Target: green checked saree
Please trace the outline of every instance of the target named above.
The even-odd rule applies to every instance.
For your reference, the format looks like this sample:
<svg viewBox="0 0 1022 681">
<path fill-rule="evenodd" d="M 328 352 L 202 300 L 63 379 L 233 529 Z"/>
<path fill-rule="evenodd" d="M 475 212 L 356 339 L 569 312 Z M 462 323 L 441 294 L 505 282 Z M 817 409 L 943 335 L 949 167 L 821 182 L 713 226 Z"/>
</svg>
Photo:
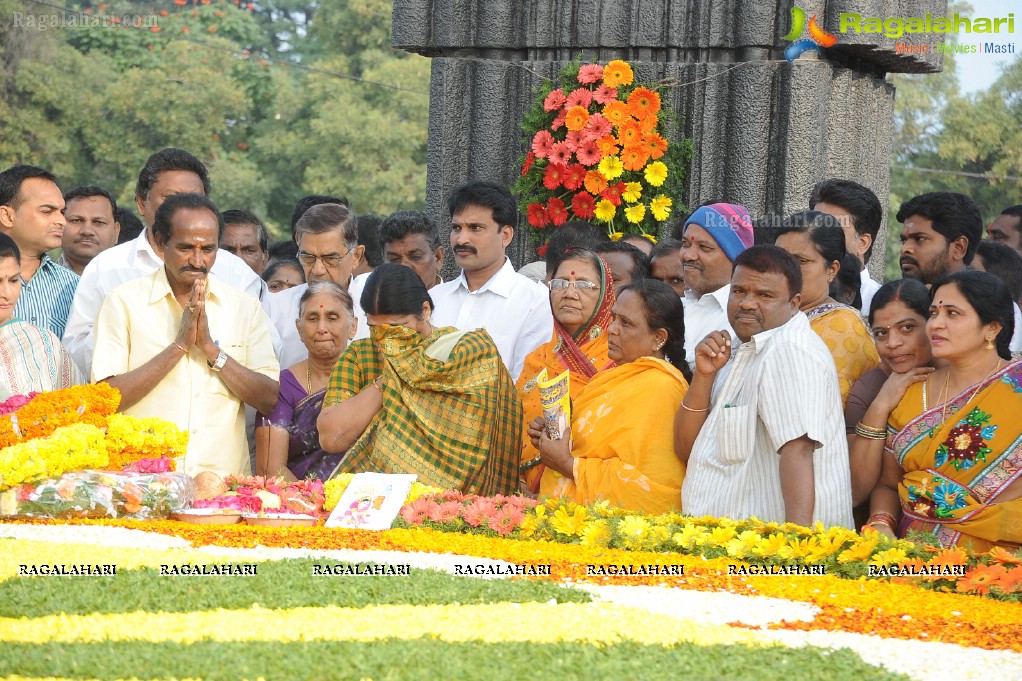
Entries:
<svg viewBox="0 0 1022 681">
<path fill-rule="evenodd" d="M 421 483 L 483 495 L 512 494 L 516 488 L 520 453 L 523 412 L 513 383 L 490 336 L 484 329 L 462 332 L 451 327 L 437 328 L 427 339 L 405 326 L 373 326 L 371 339 L 354 340 L 341 357 L 331 377 L 323 407 L 337 404 L 362 390 L 380 375 L 384 376 L 383 407 L 337 467 L 337 472 L 418 473 Z"/>
</svg>

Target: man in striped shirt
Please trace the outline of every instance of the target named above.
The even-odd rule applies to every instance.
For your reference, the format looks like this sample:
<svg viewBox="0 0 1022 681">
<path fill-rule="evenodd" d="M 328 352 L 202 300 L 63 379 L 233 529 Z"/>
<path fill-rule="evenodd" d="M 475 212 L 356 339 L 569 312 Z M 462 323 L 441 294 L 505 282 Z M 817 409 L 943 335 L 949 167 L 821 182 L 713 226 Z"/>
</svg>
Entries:
<svg viewBox="0 0 1022 681">
<path fill-rule="evenodd" d="M 11 236 L 21 251 L 22 293 L 14 309 L 14 317 L 30 323 L 41 329 L 47 329 L 60 337 L 64 331 L 79 278 L 77 274 L 59 265 L 48 256 L 47 251 L 60 246 L 65 224 L 63 213 L 65 202 L 53 174 L 41 168 L 27 165 L 16 165 L 0 173 L 0 229 Z"/>
<path fill-rule="evenodd" d="M 819 521 L 826 526 L 853 527 L 849 461 L 837 375 L 832 356 L 800 310 L 802 278 L 797 260 L 776 246 L 754 246 L 737 256 L 728 303 L 728 318 L 742 344 L 732 351 L 732 336 L 726 331 L 713 331 L 696 347 L 696 373 L 675 420 L 677 454 L 688 467 L 682 490 L 682 511 L 687 514 L 786 522 L 807 526 Z"/>
</svg>

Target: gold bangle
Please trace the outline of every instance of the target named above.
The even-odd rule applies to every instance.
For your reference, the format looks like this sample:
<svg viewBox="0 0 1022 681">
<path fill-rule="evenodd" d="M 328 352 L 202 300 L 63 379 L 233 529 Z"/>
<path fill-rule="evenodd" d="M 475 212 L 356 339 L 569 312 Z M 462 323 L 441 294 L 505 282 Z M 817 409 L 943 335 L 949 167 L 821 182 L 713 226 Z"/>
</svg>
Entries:
<svg viewBox="0 0 1022 681">
<path fill-rule="evenodd" d="M 884 430 L 876 429 L 863 425 L 860 421 L 855 428 L 855 434 L 860 437 L 873 440 L 887 440 L 887 432 Z"/>
<path fill-rule="evenodd" d="M 870 432 L 878 434 L 884 434 L 886 437 L 886 428 L 878 428 L 867 425 L 860 421 L 856 424 L 857 429 L 860 428 L 864 431 Z"/>
<path fill-rule="evenodd" d="M 685 404 L 684 400 L 679 404 L 683 409 L 690 412 L 697 413 L 707 412 L 710 408 L 709 406 L 705 408 L 699 409 L 692 408 Z"/>
<path fill-rule="evenodd" d="M 372 383 L 376 388 L 380 390 L 381 393 L 385 392 L 384 391 L 382 385 L 382 377 L 375 379 Z"/>
<path fill-rule="evenodd" d="M 188 349 L 187 349 L 181 345 L 175 340 L 173 343 L 174 345 L 187 355 L 189 353 Z"/>
</svg>

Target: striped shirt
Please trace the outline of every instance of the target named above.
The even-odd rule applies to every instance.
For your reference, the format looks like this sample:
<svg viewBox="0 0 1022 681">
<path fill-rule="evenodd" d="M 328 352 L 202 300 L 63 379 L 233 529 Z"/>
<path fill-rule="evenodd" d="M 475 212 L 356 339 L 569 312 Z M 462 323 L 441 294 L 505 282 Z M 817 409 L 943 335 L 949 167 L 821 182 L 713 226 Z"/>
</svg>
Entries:
<svg viewBox="0 0 1022 681">
<path fill-rule="evenodd" d="M 799 311 L 788 323 L 756 335 L 736 349 L 731 360 L 715 377 L 711 410 L 693 446 L 682 490 L 682 512 L 696 516 L 710 515 L 737 519 L 755 517 L 764 521 L 785 522 L 785 512 L 779 469 L 779 449 L 787 443 L 806 435 L 818 444 L 813 457 L 815 496 L 813 519 L 827 526 L 853 527 L 849 460 L 837 374 L 832 356 L 819 336 L 813 332 L 805 314 Z"/>
<path fill-rule="evenodd" d="M 46 329 L 61 337 L 65 328 L 79 279 L 77 274 L 53 261 L 47 254 L 43 254 L 40 266 L 30 280 L 23 279 L 22 290 L 14 311 L 14 317 L 28 322 L 41 329 Z"/>
</svg>

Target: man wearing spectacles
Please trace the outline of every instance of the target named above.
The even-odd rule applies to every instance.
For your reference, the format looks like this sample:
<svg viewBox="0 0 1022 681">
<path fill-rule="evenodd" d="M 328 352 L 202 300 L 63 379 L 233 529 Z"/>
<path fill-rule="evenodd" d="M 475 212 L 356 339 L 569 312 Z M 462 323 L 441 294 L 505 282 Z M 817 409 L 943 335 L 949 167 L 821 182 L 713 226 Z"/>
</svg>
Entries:
<svg viewBox="0 0 1022 681">
<path fill-rule="evenodd" d="M 474 182 L 458 188 L 448 198 L 451 221 L 450 243 L 455 259 L 463 271 L 456 279 L 436 286 L 429 291 L 435 305 L 433 323 L 437 326 L 452 326 L 461 330 L 484 328 L 494 340 L 504 363 L 515 381 L 521 372 L 527 355 L 553 336 L 553 319 L 547 288 L 517 273 L 505 253 L 513 238 L 517 215 L 515 198 L 506 187 L 486 182 Z"/>
<path fill-rule="evenodd" d="M 282 338 L 281 367 L 289 367 L 306 359 L 309 352 L 298 334 L 296 321 L 299 317 L 299 302 L 309 284 L 319 281 L 330 281 L 348 290 L 355 269 L 363 256 L 364 246 L 358 244 L 357 219 L 348 207 L 341 204 L 320 204 L 309 208 L 295 224 L 295 237 L 298 248 L 298 260 L 304 270 L 306 283 L 271 295 L 271 319 Z M 357 338 L 368 337 L 368 327 L 357 298 L 354 302 L 357 327 Z"/>
</svg>

